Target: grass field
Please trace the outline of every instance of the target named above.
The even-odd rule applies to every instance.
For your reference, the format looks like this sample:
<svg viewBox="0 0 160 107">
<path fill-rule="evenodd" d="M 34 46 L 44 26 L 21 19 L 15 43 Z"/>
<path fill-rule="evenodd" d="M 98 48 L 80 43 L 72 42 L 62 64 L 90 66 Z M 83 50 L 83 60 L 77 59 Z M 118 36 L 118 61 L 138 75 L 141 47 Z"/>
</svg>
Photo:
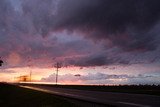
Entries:
<svg viewBox="0 0 160 107">
<path fill-rule="evenodd" d="M 13 85 L 9 85 L 4 83 L 0 83 L 0 107 L 76 107 L 75 105 L 67 101 L 61 97 L 60 97 L 45 93 L 32 90 L 28 89 L 21 88 Z"/>
<path fill-rule="evenodd" d="M 155 95 L 160 96 L 160 85 L 156 86 L 157 85 L 130 85 L 114 86 L 107 86 L 103 85 L 105 86 L 102 85 L 98 86 L 92 85 L 46 85 L 51 87 L 66 88 L 74 89 L 83 90 L 97 91 L 110 92 L 116 92 L 125 93 L 140 94 L 144 94 Z M 35 84 L 29 84 L 32 85 L 37 85 Z"/>
</svg>

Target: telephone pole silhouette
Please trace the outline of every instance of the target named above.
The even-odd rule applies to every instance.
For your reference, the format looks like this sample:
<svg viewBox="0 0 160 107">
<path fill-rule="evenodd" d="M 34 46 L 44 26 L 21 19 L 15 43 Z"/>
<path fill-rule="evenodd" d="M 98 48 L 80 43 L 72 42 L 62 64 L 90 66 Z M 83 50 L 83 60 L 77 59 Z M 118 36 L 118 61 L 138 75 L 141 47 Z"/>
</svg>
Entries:
<svg viewBox="0 0 160 107">
<path fill-rule="evenodd" d="M 56 86 L 58 82 L 58 72 L 59 68 L 63 67 L 62 66 L 60 62 L 59 64 L 58 61 L 54 66 L 56 69 Z"/>
<path fill-rule="evenodd" d="M 31 65 L 29 65 L 30 73 L 30 77 L 29 75 L 30 79 L 30 82 L 32 82 L 32 74 Z"/>
<path fill-rule="evenodd" d="M 28 61 L 27 61 L 29 69 L 29 77 L 31 83 L 32 81 L 32 67 L 31 69 L 32 65 L 32 60 L 29 56 L 28 58 Z"/>
</svg>

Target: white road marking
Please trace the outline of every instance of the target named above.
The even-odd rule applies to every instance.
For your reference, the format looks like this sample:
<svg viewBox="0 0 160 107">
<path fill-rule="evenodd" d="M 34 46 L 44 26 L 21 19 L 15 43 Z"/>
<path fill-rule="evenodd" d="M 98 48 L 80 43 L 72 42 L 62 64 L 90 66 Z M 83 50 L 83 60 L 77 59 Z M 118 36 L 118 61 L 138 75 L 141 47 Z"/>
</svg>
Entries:
<svg viewBox="0 0 160 107">
<path fill-rule="evenodd" d="M 130 105 L 140 107 L 150 107 L 152 106 L 139 104 L 127 102 L 118 102 L 118 103 Z"/>
</svg>

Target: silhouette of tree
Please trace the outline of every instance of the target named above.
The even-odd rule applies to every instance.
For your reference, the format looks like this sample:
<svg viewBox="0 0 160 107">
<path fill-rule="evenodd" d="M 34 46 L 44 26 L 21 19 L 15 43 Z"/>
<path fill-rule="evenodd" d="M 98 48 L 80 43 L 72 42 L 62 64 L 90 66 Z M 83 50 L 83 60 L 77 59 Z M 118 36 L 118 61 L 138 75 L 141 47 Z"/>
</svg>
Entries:
<svg viewBox="0 0 160 107">
<path fill-rule="evenodd" d="M 3 61 L 0 59 L 0 66 L 2 66 L 3 63 Z M 0 57 L 1 58 L 1 57 Z"/>
</svg>

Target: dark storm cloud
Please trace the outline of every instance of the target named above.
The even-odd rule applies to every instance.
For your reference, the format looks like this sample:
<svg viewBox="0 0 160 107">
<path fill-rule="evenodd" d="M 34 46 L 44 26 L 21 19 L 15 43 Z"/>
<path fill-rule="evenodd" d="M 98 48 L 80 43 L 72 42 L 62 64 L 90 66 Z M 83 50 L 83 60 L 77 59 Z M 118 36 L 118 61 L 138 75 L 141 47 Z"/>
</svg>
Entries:
<svg viewBox="0 0 160 107">
<path fill-rule="evenodd" d="M 125 51 L 147 51 L 154 50 L 157 48 L 157 44 L 155 40 L 156 39 L 156 35 L 154 32 L 150 33 L 150 31 L 159 20 L 160 16 L 160 1 L 156 0 L 153 1 L 149 0 L 115 0 L 80 0 L 82 1 L 76 0 L 62 0 L 60 4 L 59 5 L 58 15 L 59 19 L 58 19 L 56 24 L 57 24 L 56 28 L 59 29 L 66 29 L 71 31 L 78 30 L 85 33 L 87 37 L 92 38 L 98 41 L 103 39 L 110 40 L 113 46 L 117 46 L 124 50 Z"/>
<path fill-rule="evenodd" d="M 38 0 L 30 1 L 32 0 L 27 0 L 22 3 L 22 9 L 25 15 L 29 16 L 29 19 L 32 20 L 34 27 L 38 33 L 42 35 L 43 37 L 48 36 L 50 32 L 54 31 L 58 31 L 67 30 L 72 32 L 77 30 L 85 34 L 87 38 L 91 38 L 96 41 L 104 40 L 104 42 L 109 41 L 112 47 L 117 46 L 115 47 L 120 47 L 123 51 L 132 52 L 132 51 L 141 52 L 155 50 L 159 44 L 157 43 L 156 39 L 159 38 L 156 33 L 151 31 L 158 21 L 159 21 L 160 11 L 159 5 L 160 3 L 158 0 L 153 1 L 149 0 L 121 0 L 123 1 L 115 0 L 114 1 L 108 0 L 80 0 L 82 1 L 76 0 L 55 0 L 57 1 L 49 0 L 48 1 Z"/>
<path fill-rule="evenodd" d="M 22 8 L 23 14 L 27 17 L 28 17 L 29 20 L 32 21 L 34 27 L 37 32 L 38 33 L 42 35 L 43 37 L 47 35 L 51 30 L 54 23 L 54 17 L 56 16 L 54 16 L 56 9 L 56 1 L 58 0 L 45 0 L 47 1 L 41 0 L 24 0 L 22 3 Z"/>
<path fill-rule="evenodd" d="M 1 12 L 0 17 L 0 34 L 3 36 L 0 36 L 0 37 L 2 41 L 1 42 L 5 41 L 5 35 L 8 33 L 6 32 L 10 29 L 8 29 L 9 25 L 8 26 L 10 19 L 9 21 L 8 14 L 10 16 L 12 13 L 12 9 L 14 8 L 11 8 L 11 5 L 8 1 L 2 0 L 0 2 L 0 14 Z"/>
<path fill-rule="evenodd" d="M 77 66 L 86 67 L 101 66 L 117 65 L 121 64 L 122 65 L 127 65 L 131 64 L 130 60 L 128 58 L 128 60 L 125 58 L 121 58 L 121 56 L 112 56 L 108 55 L 105 51 L 105 53 L 97 54 L 98 53 L 94 54 L 91 54 L 79 57 L 67 58 L 65 58 L 65 63 L 69 65 L 73 65 Z"/>
<path fill-rule="evenodd" d="M 98 66 L 118 64 L 126 65 L 134 63 L 144 62 L 143 60 L 154 56 L 154 54 L 149 54 L 150 56 L 141 60 L 143 61 L 132 61 L 136 59 L 133 54 L 138 53 L 137 58 L 143 56 L 143 52 L 152 52 L 156 50 L 160 42 L 159 29 L 160 2 L 157 0 L 152 1 L 150 0 L 104 0 L 35 0 L 16 0 L 14 3 L 14 0 L 0 0 L 0 54 L 9 66 L 9 61 L 14 62 L 12 59 L 17 58 L 16 66 L 26 66 L 28 62 L 28 57 L 31 57 L 35 66 L 43 67 L 53 63 L 53 61 L 58 61 L 59 57 L 66 63 L 70 65 L 81 66 Z M 76 36 L 81 36 L 81 38 L 76 39 Z M 59 33 L 63 33 L 61 35 L 55 36 Z M 159 54 L 158 50 L 155 54 Z M 60 37 L 61 41 L 58 40 Z"/>
<path fill-rule="evenodd" d="M 86 66 L 84 67 L 91 66 L 102 66 L 107 64 L 108 62 L 108 64 L 113 63 L 111 61 L 113 60 L 109 59 L 107 60 L 106 56 L 98 55 L 100 56 L 92 55 L 87 55 L 89 56 L 74 58 L 75 59 L 71 58 L 66 58 L 65 61 L 68 65 L 83 66 L 81 67 Z"/>
<path fill-rule="evenodd" d="M 126 51 L 146 51 L 155 50 L 157 47 L 157 43 L 155 40 L 157 35 L 153 32 L 151 33 L 150 31 L 159 20 L 160 10 L 159 6 L 160 2 L 157 0 L 153 1 L 149 0 L 121 0 L 123 1 L 115 0 L 114 1 L 108 0 L 80 0 L 82 1 L 76 0 L 55 0 L 57 1 L 49 0 L 45 1 L 41 0 L 36 0 L 32 1 L 30 0 L 26 0 L 22 2 L 22 9 L 25 15 L 29 17 L 29 18 L 33 23 L 33 25 L 37 32 L 39 33 L 44 37 L 54 30 L 60 31 L 66 29 L 71 32 L 76 30 L 81 31 L 84 35 L 97 41 L 104 39 L 110 41 L 113 46 L 117 46 Z"/>
</svg>

